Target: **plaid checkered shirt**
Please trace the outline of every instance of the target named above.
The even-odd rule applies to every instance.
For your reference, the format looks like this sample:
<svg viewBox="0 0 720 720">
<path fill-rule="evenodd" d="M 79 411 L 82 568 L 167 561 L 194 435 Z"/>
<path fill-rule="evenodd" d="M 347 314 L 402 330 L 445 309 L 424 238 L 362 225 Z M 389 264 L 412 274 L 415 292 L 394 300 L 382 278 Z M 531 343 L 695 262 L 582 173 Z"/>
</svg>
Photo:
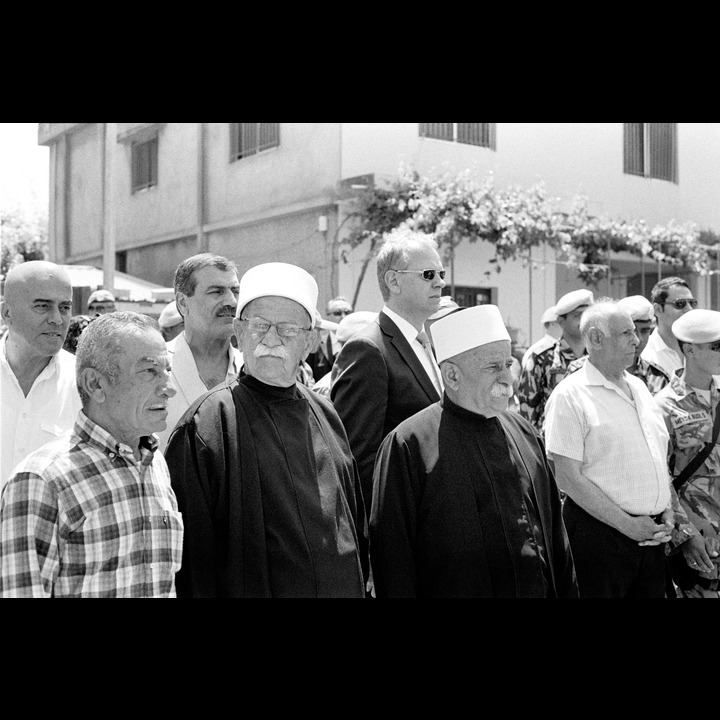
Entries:
<svg viewBox="0 0 720 720">
<path fill-rule="evenodd" d="M 37 450 L 20 463 L 4 489 L 0 506 L 0 597 L 175 597 L 175 574 L 180 568 L 183 536 L 183 523 L 171 485 L 165 457 L 156 451 L 157 441 L 153 435 L 141 440 L 141 461 L 136 460 L 130 447 L 120 443 L 80 411 L 72 431 Z"/>
</svg>

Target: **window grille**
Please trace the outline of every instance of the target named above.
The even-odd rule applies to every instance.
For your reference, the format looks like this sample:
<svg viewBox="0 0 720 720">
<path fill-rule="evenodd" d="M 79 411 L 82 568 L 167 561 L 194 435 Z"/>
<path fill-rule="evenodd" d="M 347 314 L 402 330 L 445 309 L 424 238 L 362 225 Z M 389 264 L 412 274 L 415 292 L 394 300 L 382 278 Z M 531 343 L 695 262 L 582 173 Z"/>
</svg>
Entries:
<svg viewBox="0 0 720 720">
<path fill-rule="evenodd" d="M 263 151 L 276 146 L 280 145 L 279 132 L 279 123 L 231 123 L 231 162 Z"/>
<path fill-rule="evenodd" d="M 132 193 L 158 185 L 158 137 L 156 136 L 146 141 L 132 143 Z"/>
<path fill-rule="evenodd" d="M 479 146 L 496 150 L 496 123 L 419 123 L 420 136 L 430 138 Z"/>
<path fill-rule="evenodd" d="M 624 123 L 624 172 L 644 177 L 670 181 L 674 183 L 678 183 L 677 138 L 677 123 Z"/>
</svg>

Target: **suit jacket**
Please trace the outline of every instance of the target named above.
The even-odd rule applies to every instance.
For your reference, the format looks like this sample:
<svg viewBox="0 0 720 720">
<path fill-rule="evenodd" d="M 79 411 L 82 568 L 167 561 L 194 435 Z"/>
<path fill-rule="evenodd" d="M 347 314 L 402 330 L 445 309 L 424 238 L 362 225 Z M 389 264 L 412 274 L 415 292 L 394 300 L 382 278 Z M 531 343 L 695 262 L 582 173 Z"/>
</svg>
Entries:
<svg viewBox="0 0 720 720">
<path fill-rule="evenodd" d="M 362 490 L 366 509 L 371 506 L 375 457 L 382 441 L 386 435 L 404 420 L 439 400 L 440 396 L 424 368 L 397 325 L 381 311 L 376 320 L 352 337 L 342 348 L 333 365 L 331 399 L 344 424 L 353 454 L 358 464 Z"/>
<path fill-rule="evenodd" d="M 208 391 L 200 376 L 191 350 L 185 338 L 185 333 L 183 332 L 167 344 L 167 350 L 172 370 L 171 377 L 177 394 L 168 400 L 168 410 L 167 427 L 163 432 L 157 433 L 159 440 L 159 450 L 164 451 L 171 433 L 181 416 L 193 402 Z M 231 344 L 228 359 L 228 374 L 238 374 L 242 366 L 242 353 Z"/>
<path fill-rule="evenodd" d="M 308 354 L 306 361 L 312 370 L 315 382 L 319 380 L 330 372 L 334 363 L 336 356 L 333 352 L 332 337 L 329 332 L 319 346 L 316 352 Z"/>
</svg>

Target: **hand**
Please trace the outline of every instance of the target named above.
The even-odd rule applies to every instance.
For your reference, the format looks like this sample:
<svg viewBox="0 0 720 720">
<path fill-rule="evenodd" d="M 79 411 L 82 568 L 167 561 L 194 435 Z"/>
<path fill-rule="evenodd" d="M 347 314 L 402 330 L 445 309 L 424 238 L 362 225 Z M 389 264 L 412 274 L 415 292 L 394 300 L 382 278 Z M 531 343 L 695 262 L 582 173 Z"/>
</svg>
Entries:
<svg viewBox="0 0 720 720">
<path fill-rule="evenodd" d="M 641 516 L 633 519 L 634 531 L 630 538 L 637 540 L 640 547 L 648 547 L 655 546 L 669 542 L 671 539 L 672 521 L 658 524 L 648 516 Z M 667 517 L 664 512 L 663 520 Z"/>
<path fill-rule="evenodd" d="M 714 565 L 711 558 L 718 558 L 718 552 L 715 539 L 697 535 L 689 539 L 681 545 L 682 553 L 687 564 L 690 568 L 699 572 L 703 572 L 708 573 L 713 571 Z"/>
</svg>

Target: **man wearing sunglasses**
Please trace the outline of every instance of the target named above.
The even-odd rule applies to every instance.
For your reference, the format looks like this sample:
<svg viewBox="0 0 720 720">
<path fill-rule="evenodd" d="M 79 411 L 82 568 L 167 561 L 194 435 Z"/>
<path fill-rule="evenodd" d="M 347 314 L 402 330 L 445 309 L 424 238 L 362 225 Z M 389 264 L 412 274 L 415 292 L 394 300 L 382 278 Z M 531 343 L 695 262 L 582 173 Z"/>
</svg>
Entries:
<svg viewBox="0 0 720 720">
<path fill-rule="evenodd" d="M 647 379 L 648 388 L 653 395 L 668 384 L 675 372 L 684 366 L 684 359 L 677 340 L 672 331 L 673 323 L 691 310 L 697 307 L 697 303 L 687 282 L 678 276 L 660 279 L 652 289 L 651 298 L 655 313 L 656 327 L 640 357 L 651 366 Z"/>
<path fill-rule="evenodd" d="M 441 399 L 443 390 L 439 369 L 432 353 L 428 348 L 430 344 L 424 329 L 425 321 L 438 310 L 446 275 L 432 235 L 397 230 L 388 235 L 377 256 L 377 277 L 384 305 L 377 319 L 350 339 L 342 348 L 333 366 L 331 397 L 346 429 L 352 450 L 358 465 L 365 504 L 369 511 L 372 498 L 374 464 L 377 451 L 384 437 L 402 421 Z"/>
<path fill-rule="evenodd" d="M 669 557 L 680 598 L 720 598 L 720 450 L 717 443 L 695 469 L 688 467 L 707 443 L 712 442 L 713 426 L 720 405 L 720 387 L 716 376 L 720 375 L 720 312 L 700 309 L 687 312 L 674 322 L 672 329 L 685 360 L 684 369 L 672 377 L 667 385 L 654 396 L 663 413 L 670 438 L 668 457 L 682 509 L 691 524 L 674 534 L 672 542 L 674 550 Z"/>
</svg>

